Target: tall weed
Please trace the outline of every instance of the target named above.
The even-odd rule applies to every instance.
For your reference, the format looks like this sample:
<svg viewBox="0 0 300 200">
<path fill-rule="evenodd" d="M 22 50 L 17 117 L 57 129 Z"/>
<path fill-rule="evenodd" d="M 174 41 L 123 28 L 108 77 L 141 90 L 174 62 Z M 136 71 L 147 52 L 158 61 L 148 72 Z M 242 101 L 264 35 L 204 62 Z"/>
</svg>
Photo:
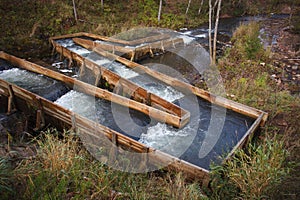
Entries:
<svg viewBox="0 0 300 200">
<path fill-rule="evenodd" d="M 213 174 L 213 185 L 215 190 L 212 196 L 216 199 L 221 197 L 226 198 L 238 197 L 242 199 L 259 199 L 266 198 L 268 193 L 276 185 L 280 183 L 284 176 L 288 173 L 288 169 L 283 167 L 285 159 L 287 153 L 284 149 L 283 142 L 279 141 L 274 138 L 266 138 L 262 144 L 249 144 L 245 150 L 243 149 L 236 151 L 235 155 L 222 166 L 213 167 L 212 176 Z"/>
<path fill-rule="evenodd" d="M 2 196 L 2 198 L 8 197 L 12 192 L 11 182 L 12 176 L 12 171 L 6 159 L 1 157 L 0 158 L 0 193 Z"/>
</svg>

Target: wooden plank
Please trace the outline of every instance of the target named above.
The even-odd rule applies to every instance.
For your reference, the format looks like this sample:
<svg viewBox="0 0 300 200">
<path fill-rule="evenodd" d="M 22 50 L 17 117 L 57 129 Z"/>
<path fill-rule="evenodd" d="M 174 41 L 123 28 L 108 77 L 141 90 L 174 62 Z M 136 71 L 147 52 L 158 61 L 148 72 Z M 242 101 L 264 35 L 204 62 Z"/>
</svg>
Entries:
<svg viewBox="0 0 300 200">
<path fill-rule="evenodd" d="M 149 158 L 148 163 L 149 164 L 169 165 L 170 169 L 183 171 L 186 174 L 193 179 L 198 178 L 203 181 L 209 181 L 209 171 L 174 157 L 167 154 L 148 147 L 143 144 L 136 141 L 113 130 L 98 123 L 94 122 L 60 106 L 50 101 L 32 93 L 24 89 L 12 84 L 12 88 L 17 98 L 20 98 L 26 101 L 27 104 L 34 106 L 35 104 L 33 99 L 40 99 L 42 108 L 45 113 L 67 124 L 71 127 L 74 123 L 74 118 L 75 120 L 77 129 L 79 130 L 81 134 L 90 135 L 97 138 L 101 138 L 106 137 L 110 140 L 115 140 L 115 143 L 122 147 L 129 148 L 136 152 L 142 153 L 146 153 Z M 5 81 L 0 79 L 0 94 L 7 96 L 9 95 L 8 88 L 9 83 Z M 35 110 L 31 110 L 34 115 Z"/>
<path fill-rule="evenodd" d="M 116 54 L 115 51 L 122 54 L 121 56 L 127 58 L 131 60 L 139 60 L 150 54 L 153 56 L 154 53 L 164 52 L 165 50 L 166 49 L 171 48 L 175 48 L 176 46 L 183 45 L 184 43 L 182 38 L 172 38 L 167 40 L 159 41 L 147 44 L 144 45 L 136 48 L 129 48 L 127 47 L 117 46 L 113 44 L 102 44 L 91 40 L 79 38 L 74 37 L 73 40 L 75 43 L 83 47 L 92 51 L 96 48 L 100 50 L 109 51 L 114 53 L 112 54 Z"/>
<path fill-rule="evenodd" d="M 55 48 L 59 52 L 69 59 L 73 59 L 83 67 L 92 70 L 96 77 L 100 69 L 102 78 L 106 80 L 110 85 L 116 86 L 120 84 L 123 90 L 127 95 L 132 96 L 134 100 L 146 104 L 147 98 L 149 92 L 133 83 L 130 81 L 123 78 L 111 71 L 101 66 L 94 62 L 79 55 L 73 56 L 74 53 L 69 50 L 69 49 L 62 47 L 58 44 L 54 42 Z M 190 117 L 190 113 L 182 108 L 178 106 L 163 99 L 156 95 L 151 93 L 151 100 L 152 104 L 150 106 L 154 107 L 159 110 L 163 110 L 163 111 L 173 115 L 177 116 L 177 118 L 173 117 L 174 123 L 169 122 L 173 120 L 169 118 L 164 118 L 169 121 L 165 123 L 167 123 L 178 128 L 184 127 L 189 121 Z M 163 121 L 164 115 L 159 118 Z M 159 114 L 153 113 L 155 116 Z M 178 125 L 173 125 L 176 124 Z"/>
<path fill-rule="evenodd" d="M 168 34 L 163 34 L 159 33 L 156 35 L 143 38 L 129 41 L 125 40 L 118 39 L 113 37 L 110 37 L 102 36 L 90 33 L 82 32 L 78 32 L 80 33 L 76 33 L 59 36 L 51 37 L 50 36 L 49 40 L 51 43 L 55 40 L 60 39 L 70 38 L 77 37 L 89 37 L 95 40 L 100 40 L 119 44 L 131 46 L 135 46 L 139 44 L 152 42 L 165 39 L 170 38 L 170 35 Z"/>
<path fill-rule="evenodd" d="M 50 115 L 70 125 L 70 127 L 75 125 L 84 134 L 88 134 L 92 135 L 96 137 L 104 136 L 111 140 L 115 140 L 115 143 L 122 146 L 127 147 L 137 152 L 148 152 L 147 157 L 147 163 L 151 164 L 168 165 L 170 169 L 182 171 L 187 174 L 191 178 L 197 178 L 202 180 L 203 184 L 207 184 L 209 180 L 209 171 L 177 158 L 170 155 L 154 149 L 146 147 L 145 145 L 138 142 L 106 127 L 100 124 L 91 121 L 81 116 L 77 115 L 71 111 L 64 108 L 32 93 L 15 85 L 8 83 L 4 80 L 0 80 L 0 94 L 2 95 L 9 96 L 9 86 L 13 92 L 15 97 L 23 99 L 29 104 L 35 107 L 36 103 L 35 101 L 37 98 L 41 102 L 39 109 L 42 109 L 45 113 Z M 264 117 L 264 113 L 261 113 L 260 115 L 247 132 L 246 134 L 234 148 L 228 157 L 233 154 L 236 149 L 240 147 L 259 125 L 261 121 Z M 0 51 L 0 57 L 3 56 Z M 22 61 L 21 64 L 25 64 Z M 36 112 L 33 109 L 32 112 Z"/>
<path fill-rule="evenodd" d="M 94 51 L 100 55 L 104 56 L 117 61 L 139 72 L 145 73 L 181 91 L 182 92 L 187 92 L 192 93 L 214 104 L 234 111 L 250 117 L 257 119 L 262 113 L 263 115 L 260 124 L 262 126 L 264 125 L 267 119 L 268 115 L 266 112 L 248 106 L 225 98 L 220 96 L 215 95 L 207 91 L 191 85 L 187 83 L 159 72 L 151 69 L 143 65 L 133 62 L 121 57 L 102 50 L 96 48 Z"/>
<path fill-rule="evenodd" d="M 5 53 L 0 51 L 0 58 L 7 60 L 13 64 L 18 66 L 29 71 L 44 75 L 49 77 L 63 82 L 71 88 L 75 86 L 78 91 L 85 93 L 92 96 L 110 101 L 118 104 L 141 112 L 149 116 L 154 118 L 159 121 L 166 123 L 179 128 L 183 127 L 188 121 L 181 121 L 181 116 L 183 113 L 184 118 L 189 117 L 190 113 L 186 111 L 186 112 L 179 107 L 174 104 L 175 108 L 170 111 L 169 107 L 173 107 L 171 103 L 162 100 L 160 104 L 162 109 L 161 110 L 156 107 L 151 107 L 143 103 L 135 101 L 100 88 L 91 85 L 67 76 L 62 74 L 29 62 L 24 60 Z M 135 86 L 132 88 L 135 89 L 139 87 Z M 122 79 L 123 83 L 127 80 Z M 133 83 L 127 82 L 128 85 Z M 177 113 L 173 112 L 176 109 Z M 101 72 L 104 74 L 104 71 Z"/>
</svg>

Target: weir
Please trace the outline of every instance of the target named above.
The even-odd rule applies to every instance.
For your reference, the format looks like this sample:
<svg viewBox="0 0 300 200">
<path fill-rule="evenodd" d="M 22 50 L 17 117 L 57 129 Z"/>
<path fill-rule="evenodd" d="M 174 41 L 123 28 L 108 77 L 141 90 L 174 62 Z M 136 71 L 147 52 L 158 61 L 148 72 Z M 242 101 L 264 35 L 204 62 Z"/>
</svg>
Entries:
<svg viewBox="0 0 300 200">
<path fill-rule="evenodd" d="M 84 33 L 56 37 L 50 39 L 54 49 L 69 60 L 69 68 L 78 67 L 78 78 L 89 83 L 85 83 L 72 78 L 74 83 L 86 84 L 103 94 L 104 90 L 111 93 L 108 94 L 115 97 L 111 99 L 104 95 L 95 95 L 96 99 L 83 89 L 69 86 L 70 78 L 60 74 L 51 77 L 62 82 L 63 87 L 67 86 L 59 98 L 53 98 L 49 101 L 41 93 L 40 101 L 50 102 L 58 113 L 48 114 L 58 120 L 62 119 L 68 126 L 84 132 L 85 139 L 95 142 L 88 147 L 94 152 L 101 146 L 101 140 L 106 147 L 108 143 L 102 137 L 108 138 L 110 143 L 135 152 L 144 153 L 139 159 L 145 166 L 168 166 L 172 169 L 181 170 L 191 177 L 196 177 L 207 183 L 209 176 L 209 166 L 211 162 L 220 163 L 227 159 L 248 140 L 257 129 L 264 124 L 267 118 L 267 113 L 235 102 L 216 95 L 191 85 L 187 82 L 176 78 L 134 62 L 139 56 L 133 58 L 126 54 L 132 50 L 132 45 L 137 48 L 144 47 L 137 42 L 148 42 L 141 54 L 134 55 L 151 56 L 151 51 L 164 53 L 165 48 L 158 46 L 150 51 L 149 44 L 163 44 L 162 39 L 166 41 L 177 41 L 168 34 L 161 34 L 134 41 L 134 46 L 129 42 L 114 38 L 110 38 Z M 8 100 L 13 94 L 26 99 L 23 95 L 11 91 L 20 91 L 19 87 L 4 81 L 2 85 L 2 94 L 8 97 L 7 102 L 14 102 Z M 2 58 L 20 67 L 29 63 L 1 52 Z M 122 150 L 110 148 L 105 159 L 112 160 L 116 157 L 116 152 L 121 155 Z M 114 49 L 118 46 L 129 51 L 121 56 Z M 46 76 L 50 74 L 32 70 L 36 67 L 24 67 L 28 70 Z M 169 121 L 165 121 L 159 116 L 163 114 L 169 117 Z M 50 113 L 51 108 L 44 108 L 43 111 Z M 124 97 L 131 103 L 123 104 Z M 153 110 L 161 113 L 151 116 Z M 118 103 L 114 98 L 123 99 Z M 9 69 L 5 69 L 1 73 L 7 73 Z M 169 48 L 176 48 L 175 44 Z M 25 101 L 33 101 L 29 99 Z"/>
</svg>

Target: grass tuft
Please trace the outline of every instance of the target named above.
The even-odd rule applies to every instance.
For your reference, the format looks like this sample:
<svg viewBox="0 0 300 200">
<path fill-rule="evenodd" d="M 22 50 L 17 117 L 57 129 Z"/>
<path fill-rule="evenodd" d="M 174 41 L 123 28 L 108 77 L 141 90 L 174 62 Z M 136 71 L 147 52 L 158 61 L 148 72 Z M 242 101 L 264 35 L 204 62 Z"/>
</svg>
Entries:
<svg viewBox="0 0 300 200">
<path fill-rule="evenodd" d="M 284 148 L 283 142 L 279 141 L 275 138 L 265 138 L 261 144 L 254 144 L 250 143 L 245 150 L 241 149 L 236 151 L 235 155 L 222 166 L 213 167 L 213 185 L 215 189 L 214 197 L 233 198 L 233 197 L 243 199 L 258 199 L 267 198 L 267 194 L 277 185 L 282 182 L 280 181 L 289 173 L 289 169 L 283 167 L 287 152 Z"/>
</svg>

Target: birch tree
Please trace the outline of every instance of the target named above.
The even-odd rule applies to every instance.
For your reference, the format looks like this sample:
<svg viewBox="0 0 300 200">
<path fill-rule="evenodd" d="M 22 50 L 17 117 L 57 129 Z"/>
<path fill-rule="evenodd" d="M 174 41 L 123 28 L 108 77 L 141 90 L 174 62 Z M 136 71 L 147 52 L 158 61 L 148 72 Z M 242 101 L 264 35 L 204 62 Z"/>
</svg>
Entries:
<svg viewBox="0 0 300 200">
<path fill-rule="evenodd" d="M 161 15 L 162 5 L 162 1 L 164 0 L 160 0 L 159 8 L 158 15 L 158 22 L 160 22 Z"/>
<path fill-rule="evenodd" d="M 186 13 L 186 16 L 188 12 L 190 7 L 191 1 L 192 0 L 189 0 L 188 5 L 186 11 L 185 15 Z"/>
<path fill-rule="evenodd" d="M 75 0 L 72 0 L 73 6 L 74 16 L 76 23 L 78 21 L 77 12 L 75 2 Z"/>
<path fill-rule="evenodd" d="M 212 53 L 213 55 L 212 50 L 212 38 L 211 34 L 212 30 L 212 4 L 211 0 L 209 0 L 209 51 L 211 64 L 213 64 L 213 60 Z"/>
<path fill-rule="evenodd" d="M 200 6 L 198 11 L 198 15 L 200 15 L 202 8 L 204 0 L 201 0 Z"/>
<path fill-rule="evenodd" d="M 216 54 L 217 46 L 216 48 L 217 39 L 217 35 L 219 20 L 219 15 L 220 13 L 222 0 L 216 0 L 214 6 L 212 6 L 212 0 L 209 0 L 209 48 L 211 65 L 215 65 L 216 63 Z M 214 9 L 217 5 L 217 10 L 214 26 L 215 24 L 214 31 L 214 38 L 212 41 L 212 22 L 214 18 Z"/>
</svg>

